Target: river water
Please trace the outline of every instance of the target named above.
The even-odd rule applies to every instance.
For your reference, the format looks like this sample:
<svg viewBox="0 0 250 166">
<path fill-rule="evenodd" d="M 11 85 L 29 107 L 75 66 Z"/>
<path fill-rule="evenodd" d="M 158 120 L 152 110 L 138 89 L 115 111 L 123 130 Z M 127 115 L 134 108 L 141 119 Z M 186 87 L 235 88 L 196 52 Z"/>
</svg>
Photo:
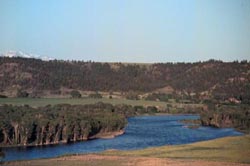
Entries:
<svg viewBox="0 0 250 166">
<path fill-rule="evenodd" d="M 171 145 L 184 144 L 218 138 L 228 136 L 233 136 L 242 135 L 242 133 L 238 132 L 233 129 L 229 128 L 219 129 L 208 127 L 201 127 L 194 129 L 187 128 L 186 124 L 181 123 L 180 120 L 187 119 L 196 119 L 200 116 L 190 115 L 165 115 L 163 116 L 147 116 L 133 117 L 128 119 L 128 124 L 125 131 L 125 134 L 112 139 L 99 139 L 82 142 L 73 143 L 47 146 L 32 147 L 28 147 L 8 148 L 3 149 L 5 153 L 5 157 L 4 161 L 19 160 L 23 160 L 41 158 L 49 158 L 67 154 L 81 154 L 88 153 L 99 152 L 110 149 L 128 150 L 159 146 L 166 145 Z"/>
</svg>

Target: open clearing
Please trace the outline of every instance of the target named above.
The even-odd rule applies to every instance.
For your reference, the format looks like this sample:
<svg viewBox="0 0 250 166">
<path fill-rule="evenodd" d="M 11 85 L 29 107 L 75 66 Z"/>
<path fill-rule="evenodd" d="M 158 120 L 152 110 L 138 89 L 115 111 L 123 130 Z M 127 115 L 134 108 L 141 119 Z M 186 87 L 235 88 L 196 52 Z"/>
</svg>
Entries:
<svg viewBox="0 0 250 166">
<path fill-rule="evenodd" d="M 120 104 L 125 104 L 135 106 L 143 105 L 144 106 L 153 106 L 166 107 L 166 102 L 151 101 L 139 100 L 118 99 L 114 99 L 102 98 L 98 99 L 90 98 L 65 98 L 1 98 L 0 100 L 0 104 L 5 104 L 20 105 L 24 105 L 26 104 L 35 107 L 50 105 L 63 104 L 81 105 L 88 104 L 94 104 L 99 102 L 108 103 L 115 105 Z"/>
<path fill-rule="evenodd" d="M 94 166 L 98 165 L 103 166 L 163 166 L 167 165 L 176 166 L 240 166 L 250 166 L 250 137 L 248 134 L 247 136 L 231 137 L 222 138 L 213 140 L 195 143 L 191 144 L 171 146 L 165 146 L 140 150 L 130 151 L 123 151 L 111 150 L 104 152 L 100 154 L 76 155 L 72 156 L 65 156 L 57 158 L 49 159 L 43 159 L 26 161 L 5 163 L 6 165 L 17 166 L 27 165 L 34 166 L 42 165 L 49 166 L 47 165 L 74 166 Z"/>
<path fill-rule="evenodd" d="M 80 99 L 72 98 L 0 98 L 0 105 L 4 104 L 21 105 L 29 105 L 33 107 L 37 107 L 49 105 L 64 104 L 81 105 L 90 104 L 94 104 L 100 102 L 114 104 L 112 105 L 125 104 L 135 106 L 155 106 L 163 108 L 166 108 L 167 104 L 175 105 L 179 105 L 186 106 L 184 105 L 195 106 L 201 106 L 201 104 L 183 104 L 172 102 L 153 101 L 141 100 L 131 100 L 120 98 L 122 99 L 116 99 L 102 98 L 98 99 L 92 98 L 78 98 Z"/>
<path fill-rule="evenodd" d="M 199 142 L 190 144 L 170 146 L 164 146 L 139 150 L 131 151 L 109 151 L 102 153 L 106 155 L 131 156 L 151 157 L 164 158 L 181 159 L 194 160 L 221 161 L 233 162 L 246 163 L 250 163 L 250 135 L 244 136 L 228 137 L 212 140 Z"/>
</svg>

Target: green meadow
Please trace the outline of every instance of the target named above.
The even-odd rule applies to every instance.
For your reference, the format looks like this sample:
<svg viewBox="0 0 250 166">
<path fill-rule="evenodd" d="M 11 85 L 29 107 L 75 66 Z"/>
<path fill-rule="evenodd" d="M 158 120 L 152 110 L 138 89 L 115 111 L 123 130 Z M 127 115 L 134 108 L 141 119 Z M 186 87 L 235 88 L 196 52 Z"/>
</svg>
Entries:
<svg viewBox="0 0 250 166">
<path fill-rule="evenodd" d="M 147 106 L 153 106 L 166 107 L 166 102 L 155 101 L 137 100 L 119 99 L 99 98 L 101 99 L 89 98 L 0 98 L 0 105 L 4 104 L 21 105 L 29 105 L 35 107 L 45 106 L 47 105 L 66 104 L 77 105 L 94 104 L 100 102 L 114 104 L 112 105 L 125 104 L 135 106 L 140 106 L 138 105 Z"/>
<path fill-rule="evenodd" d="M 196 107 L 200 107 L 203 105 L 201 104 L 192 104 L 176 103 L 175 100 L 169 100 L 168 102 L 160 101 L 139 100 L 131 100 L 123 98 L 115 98 L 111 99 L 107 98 L 91 98 L 85 97 L 87 98 L 0 98 L 0 105 L 6 104 L 17 105 L 29 105 L 33 107 L 37 107 L 49 105 L 64 104 L 78 105 L 93 104 L 100 102 L 107 103 L 114 105 L 124 104 L 134 106 L 156 106 L 164 109 L 165 108 L 169 105 L 173 106 L 174 107 L 182 107 L 187 106 Z"/>
<path fill-rule="evenodd" d="M 157 147 L 144 149 L 140 150 L 126 151 L 107 151 L 101 154 L 106 155 L 131 156 L 166 158 L 179 159 L 197 160 L 216 161 L 231 162 L 242 163 L 250 163 L 250 138 L 249 134 L 244 136 L 226 137 L 213 140 L 205 141 L 189 144 L 182 145 L 166 146 Z"/>
</svg>

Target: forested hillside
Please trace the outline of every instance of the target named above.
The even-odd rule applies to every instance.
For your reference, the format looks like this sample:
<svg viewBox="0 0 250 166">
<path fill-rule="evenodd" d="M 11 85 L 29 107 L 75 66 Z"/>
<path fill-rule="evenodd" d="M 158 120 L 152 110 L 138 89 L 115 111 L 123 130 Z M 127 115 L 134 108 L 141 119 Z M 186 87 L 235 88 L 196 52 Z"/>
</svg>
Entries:
<svg viewBox="0 0 250 166">
<path fill-rule="evenodd" d="M 148 92 L 168 86 L 172 88 L 177 93 L 184 93 L 189 94 L 194 93 L 198 95 L 211 95 L 218 98 L 228 98 L 233 97 L 239 100 L 249 100 L 250 96 L 250 63 L 246 61 L 236 62 L 224 62 L 212 60 L 204 62 L 190 63 L 169 63 L 147 64 L 134 64 L 112 63 L 101 63 L 77 61 L 61 61 L 57 60 L 49 61 L 44 61 L 36 59 L 14 58 L 0 57 L 0 93 L 5 94 L 6 91 L 17 91 L 18 89 L 25 90 L 32 90 L 33 92 L 45 90 L 59 90 L 62 88 L 81 90 L 100 91 L 117 91 L 126 92 L 131 91 Z"/>
</svg>

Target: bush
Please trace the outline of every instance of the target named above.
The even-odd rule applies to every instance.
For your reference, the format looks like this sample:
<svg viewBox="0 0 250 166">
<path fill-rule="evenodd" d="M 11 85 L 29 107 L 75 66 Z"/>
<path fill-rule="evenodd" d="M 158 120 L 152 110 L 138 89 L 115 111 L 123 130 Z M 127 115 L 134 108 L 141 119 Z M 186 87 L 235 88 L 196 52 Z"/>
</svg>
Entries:
<svg viewBox="0 0 250 166">
<path fill-rule="evenodd" d="M 102 98 L 102 95 L 97 92 L 93 94 L 89 94 L 89 97 L 92 98 Z"/>
<path fill-rule="evenodd" d="M 172 108 L 172 104 L 167 104 L 168 109 L 169 108 Z"/>
<path fill-rule="evenodd" d="M 168 102 L 169 95 L 168 94 L 160 93 L 153 93 L 149 95 L 144 99 L 148 100 L 157 101 L 161 101 Z"/>
<path fill-rule="evenodd" d="M 147 112 L 150 113 L 157 113 L 158 111 L 157 107 L 153 106 L 148 106 L 147 108 Z"/>
<path fill-rule="evenodd" d="M 18 89 L 16 96 L 18 97 L 25 98 L 29 96 L 29 93 L 25 91 L 19 90 Z"/>
<path fill-rule="evenodd" d="M 3 95 L 0 94 L 0 98 L 7 98 L 7 96 Z"/>
<path fill-rule="evenodd" d="M 139 100 L 139 98 L 138 93 L 131 91 L 129 91 L 126 95 L 126 99 L 133 100 Z"/>
<path fill-rule="evenodd" d="M 76 90 L 72 90 L 70 94 L 72 98 L 81 98 L 81 96 L 80 92 Z"/>
</svg>

